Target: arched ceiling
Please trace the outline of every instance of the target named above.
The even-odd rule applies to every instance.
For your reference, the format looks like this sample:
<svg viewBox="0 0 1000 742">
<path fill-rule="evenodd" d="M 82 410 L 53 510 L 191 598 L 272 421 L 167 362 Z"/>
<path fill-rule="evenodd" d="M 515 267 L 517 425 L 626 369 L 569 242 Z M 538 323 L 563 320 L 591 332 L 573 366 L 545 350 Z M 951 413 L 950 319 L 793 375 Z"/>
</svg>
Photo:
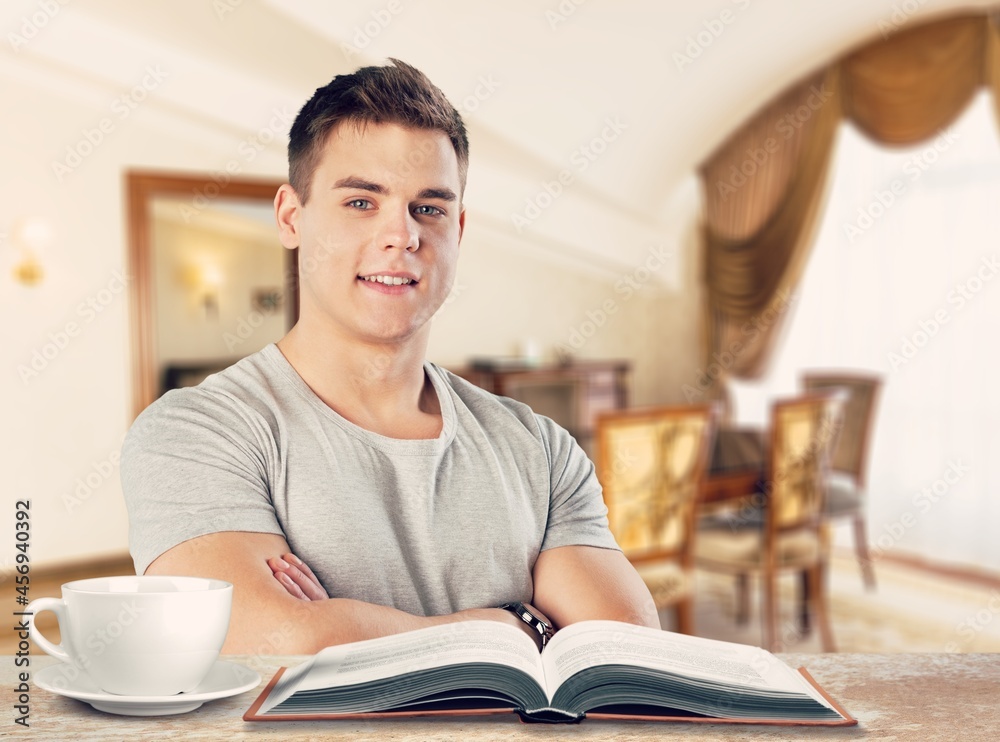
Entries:
<svg viewBox="0 0 1000 742">
<path fill-rule="evenodd" d="M 5 45 L 3 59 L 56 93 L 74 98 L 134 84 L 147 64 L 160 64 L 170 73 L 156 104 L 166 112 L 241 138 L 276 119 L 287 119 L 317 87 L 334 75 L 393 55 L 422 68 L 467 115 L 474 153 L 467 200 L 472 220 L 501 240 L 537 246 L 559 258 L 598 265 L 611 272 L 632 265 L 654 245 L 680 245 L 698 201 L 691 176 L 695 168 L 739 122 L 789 83 L 858 44 L 937 15 L 996 6 L 996 0 L 710 0 L 695 2 L 676 0 L 508 0 L 498 3 L 451 0 L 386 0 L 338 3 L 315 0 L 217 0 L 203 2 L 84 0 L 63 6 L 40 35 L 21 50 Z M 20 19 L 38 11 L 38 2 L 16 2 L 5 8 L 5 31 L 18 31 Z M 547 203 L 541 193 L 566 170 L 572 182 L 535 218 L 528 202 Z M 279 162 L 283 142 L 269 145 Z"/>
</svg>

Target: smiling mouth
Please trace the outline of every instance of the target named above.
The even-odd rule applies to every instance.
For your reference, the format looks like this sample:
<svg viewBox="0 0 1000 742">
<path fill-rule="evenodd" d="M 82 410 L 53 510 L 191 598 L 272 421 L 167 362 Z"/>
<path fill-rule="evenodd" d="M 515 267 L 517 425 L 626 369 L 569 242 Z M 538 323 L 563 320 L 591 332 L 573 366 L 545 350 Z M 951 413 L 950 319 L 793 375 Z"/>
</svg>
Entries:
<svg viewBox="0 0 1000 742">
<path fill-rule="evenodd" d="M 382 275 L 372 275 L 370 276 L 358 276 L 359 279 L 367 282 L 378 283 L 391 286 L 418 284 L 417 280 L 406 277 Z"/>
</svg>

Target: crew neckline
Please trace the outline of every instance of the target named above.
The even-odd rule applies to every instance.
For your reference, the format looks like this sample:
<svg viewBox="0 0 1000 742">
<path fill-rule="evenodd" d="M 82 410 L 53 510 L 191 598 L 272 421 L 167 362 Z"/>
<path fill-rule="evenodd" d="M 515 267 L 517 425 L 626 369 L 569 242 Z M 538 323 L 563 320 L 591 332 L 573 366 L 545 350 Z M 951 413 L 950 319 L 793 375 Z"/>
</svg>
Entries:
<svg viewBox="0 0 1000 742">
<path fill-rule="evenodd" d="M 376 448 L 402 455 L 426 455 L 436 453 L 448 446 L 455 436 L 456 428 L 456 415 L 453 397 L 440 369 L 426 359 L 423 364 L 424 373 L 430 380 L 437 396 L 442 418 L 442 429 L 438 437 L 422 439 L 406 439 L 389 437 L 366 429 L 348 420 L 327 405 L 308 385 L 280 350 L 275 343 L 271 343 L 260 351 L 262 357 L 288 379 L 294 389 L 309 405 L 350 435 Z"/>
</svg>

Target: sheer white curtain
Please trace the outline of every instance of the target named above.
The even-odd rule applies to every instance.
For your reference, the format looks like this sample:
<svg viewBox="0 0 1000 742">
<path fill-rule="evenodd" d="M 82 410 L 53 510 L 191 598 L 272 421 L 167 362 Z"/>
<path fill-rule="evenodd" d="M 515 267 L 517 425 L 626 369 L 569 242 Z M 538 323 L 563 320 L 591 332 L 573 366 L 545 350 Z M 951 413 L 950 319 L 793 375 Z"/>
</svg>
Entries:
<svg viewBox="0 0 1000 742">
<path fill-rule="evenodd" d="M 938 561 L 1000 570 L 1000 382 L 1000 139 L 989 93 L 981 93 L 960 119 L 932 142 L 913 148 L 890 150 L 870 142 L 849 125 L 843 125 L 835 155 L 830 194 L 816 244 L 799 289 L 795 309 L 768 373 L 760 383 L 734 382 L 735 416 L 740 423 L 765 423 L 770 399 L 796 393 L 803 369 L 867 369 L 883 375 L 885 384 L 875 426 L 869 478 L 869 535 L 877 552 L 923 556 Z"/>
</svg>

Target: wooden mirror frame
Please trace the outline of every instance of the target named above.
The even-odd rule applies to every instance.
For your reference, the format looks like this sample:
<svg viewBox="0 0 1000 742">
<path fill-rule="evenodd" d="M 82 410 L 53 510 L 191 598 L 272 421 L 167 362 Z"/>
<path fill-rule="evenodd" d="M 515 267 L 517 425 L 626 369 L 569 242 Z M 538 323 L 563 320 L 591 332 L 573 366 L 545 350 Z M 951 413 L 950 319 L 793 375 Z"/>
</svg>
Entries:
<svg viewBox="0 0 1000 742">
<path fill-rule="evenodd" d="M 217 198 L 253 200 L 271 204 L 283 180 L 232 177 L 222 185 L 213 175 L 144 171 L 127 171 L 125 177 L 128 256 L 127 272 L 130 276 L 130 330 L 132 369 L 132 419 L 136 417 L 159 396 L 153 346 L 155 335 L 152 290 L 153 286 L 151 244 L 151 200 L 158 196 L 200 196 L 210 201 Z M 298 318 L 298 285 L 297 250 L 287 250 L 286 254 L 284 278 L 291 314 L 289 323 L 294 324 Z"/>
</svg>

